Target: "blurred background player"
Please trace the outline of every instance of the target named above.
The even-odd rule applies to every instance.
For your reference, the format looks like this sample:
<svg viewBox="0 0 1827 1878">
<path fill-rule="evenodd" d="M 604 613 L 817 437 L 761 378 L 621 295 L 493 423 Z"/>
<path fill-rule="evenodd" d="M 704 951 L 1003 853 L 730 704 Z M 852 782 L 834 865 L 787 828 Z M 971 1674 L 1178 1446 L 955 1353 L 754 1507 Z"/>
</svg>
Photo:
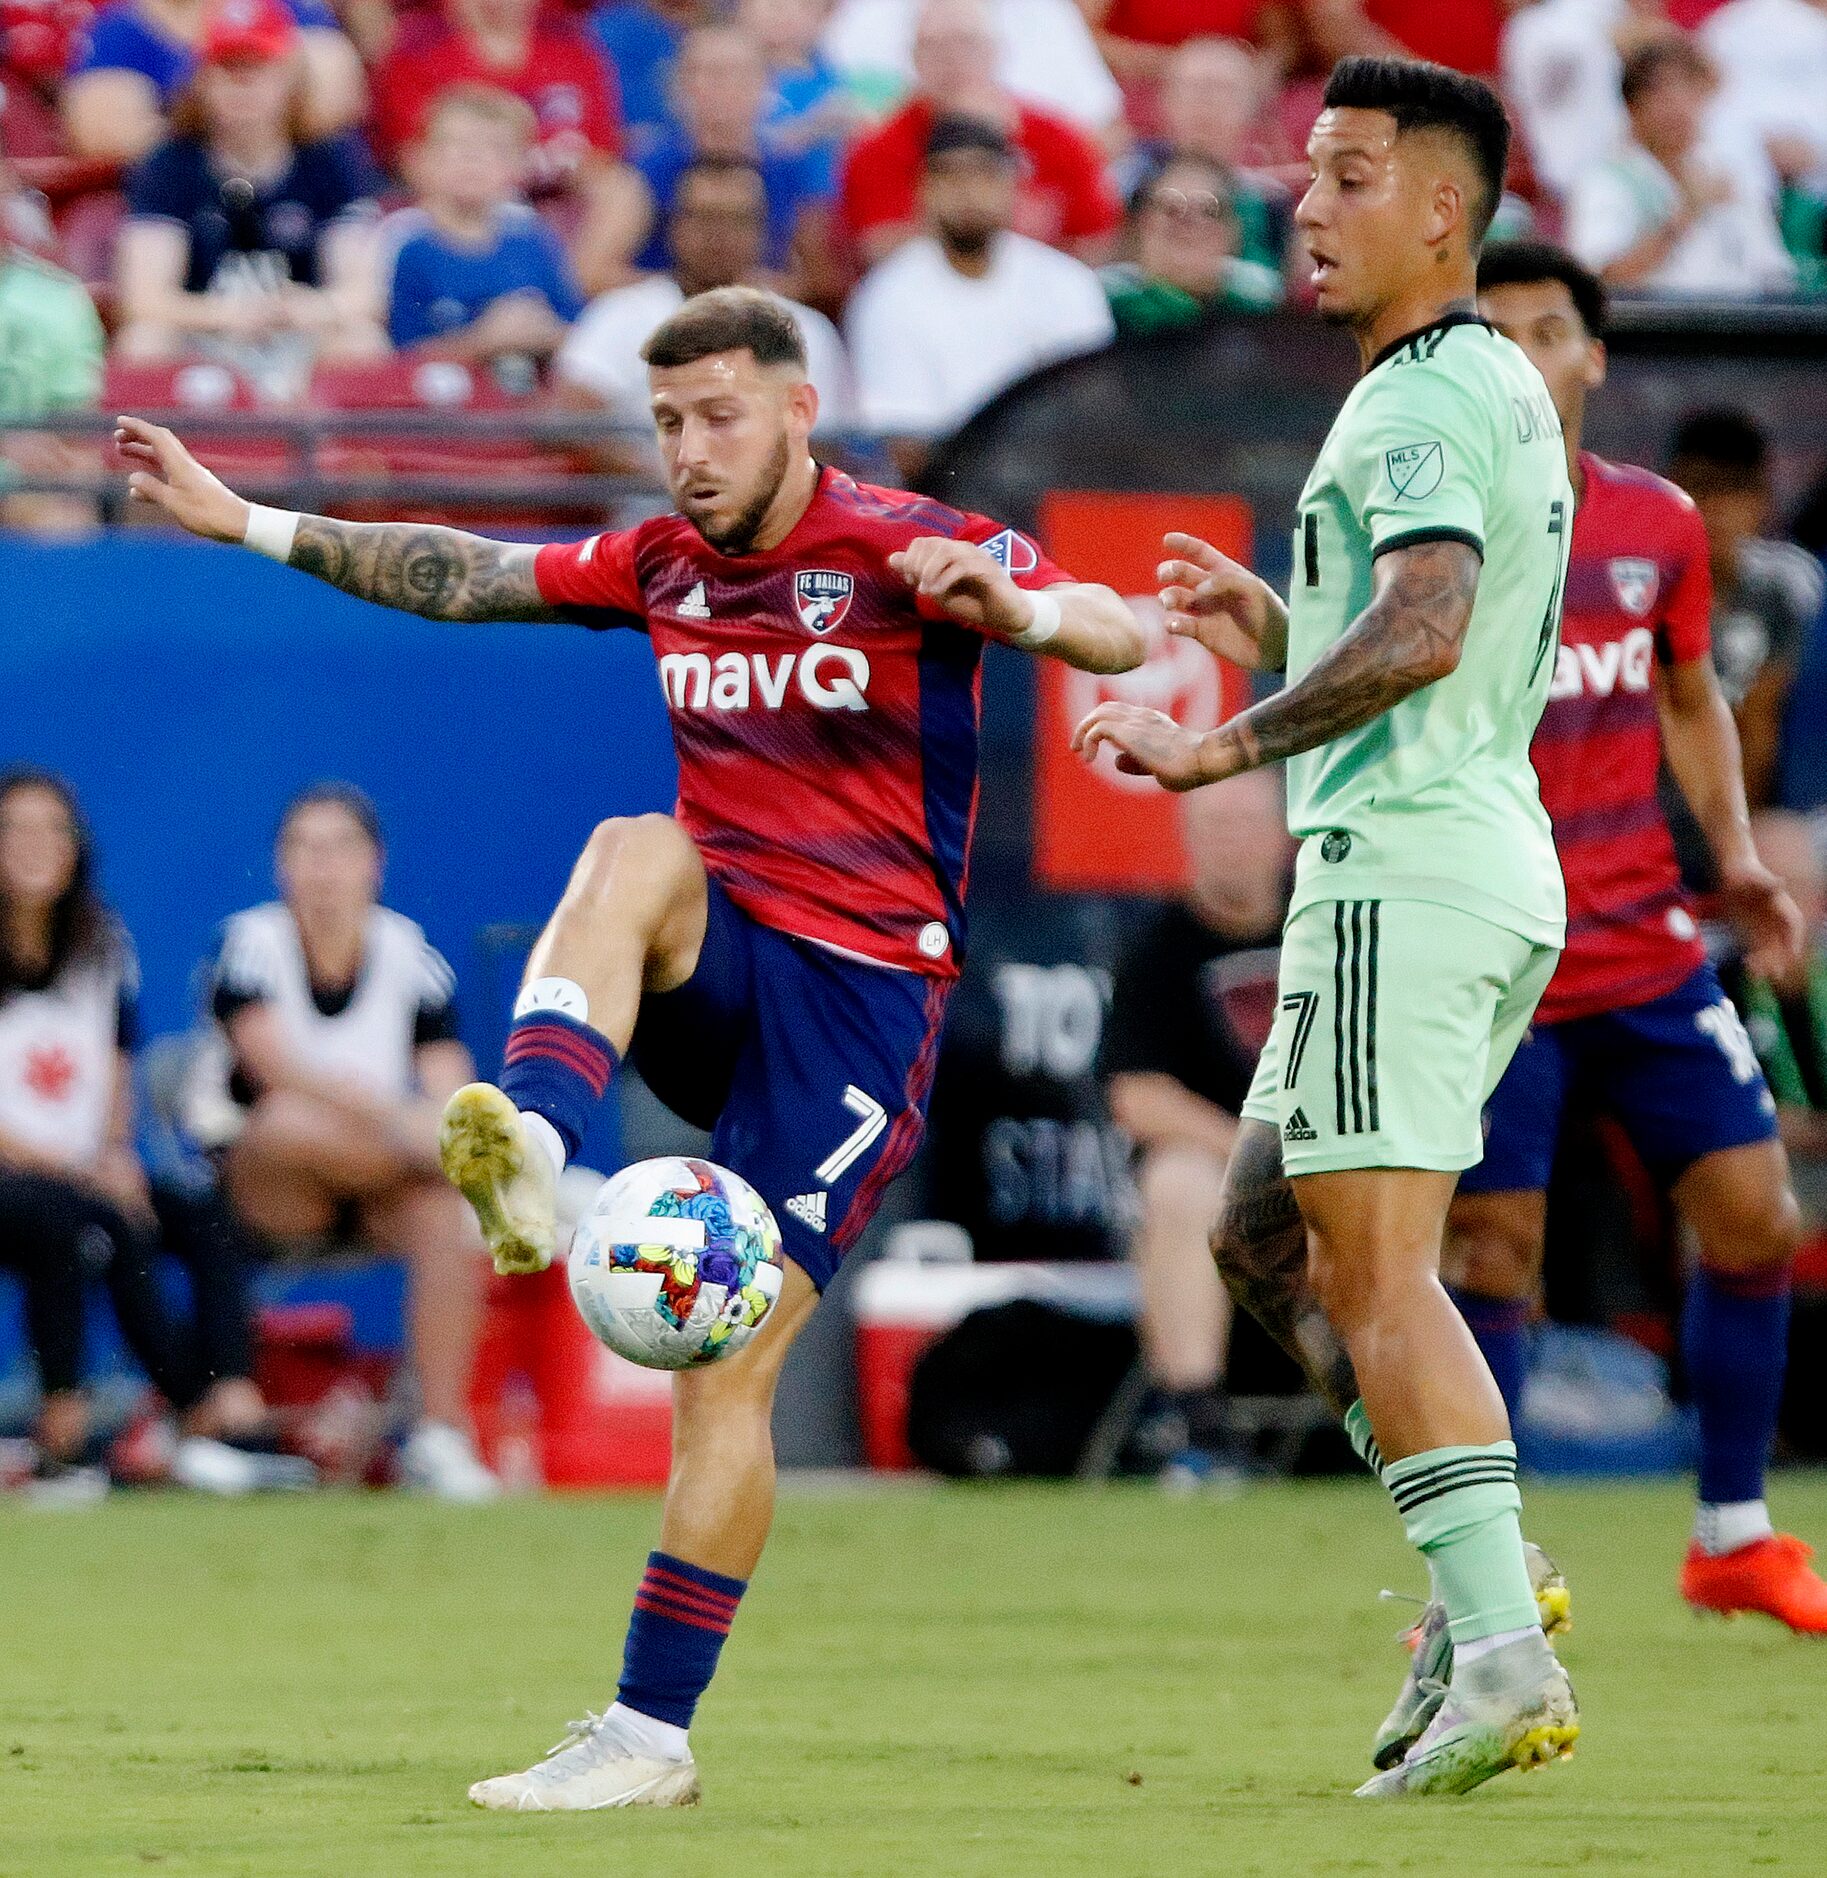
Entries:
<svg viewBox="0 0 1827 1878">
<path fill-rule="evenodd" d="M 1241 1111 L 1274 1015 L 1279 944 L 1292 855 L 1278 783 L 1267 773 L 1255 772 L 1185 796 L 1180 819 L 1191 875 L 1185 895 L 1168 903 L 1138 932 L 1117 966 L 1103 1054 L 1111 1117 L 1135 1144 L 1139 1215 L 1129 1253 L 1140 1283 L 1139 1339 L 1156 1400 L 1150 1419 L 1171 1478 L 1199 1478 L 1236 1463 L 1236 1446 L 1224 1413 L 1223 1382 L 1230 1327 L 1230 1300 L 1212 1262 L 1209 1240 Z"/>
<path fill-rule="evenodd" d="M 486 1271 L 468 1212 L 441 1176 L 436 1135 L 443 1102 L 475 1072 L 457 1031 L 453 974 L 416 924 L 378 901 L 385 859 L 379 820 L 369 799 L 347 784 L 321 784 L 295 797 L 282 818 L 274 860 L 282 898 L 234 915 L 225 925 L 206 993 L 222 1046 L 200 1057 L 188 1094 L 189 1129 L 200 1143 L 219 1152 L 226 1189 L 239 1216 L 255 1231 L 283 1244 L 354 1233 L 407 1264 L 408 1342 L 419 1396 L 417 1418 L 399 1456 L 406 1484 L 455 1501 L 492 1498 L 497 1487 L 471 1440 L 467 1390 L 480 1324 Z"/>
<path fill-rule="evenodd" d="M 1539 375 L 1472 310 L 1477 255 L 1499 198 L 1509 138 L 1502 104 L 1488 86 L 1435 65 L 1355 57 L 1335 67 L 1308 151 L 1315 178 L 1298 208 L 1319 314 L 1354 331 L 1362 369 L 1302 493 L 1290 603 L 1204 542 L 1171 534 L 1162 600 L 1172 630 L 1249 664 L 1288 672 L 1282 691 L 1202 736 L 1159 712 L 1117 701 L 1094 708 L 1074 737 L 1089 758 L 1109 743 L 1121 768 L 1186 790 L 1289 757 L 1289 825 L 1303 840 L 1282 950 L 1278 1019 L 1246 1102 L 1214 1246 L 1236 1292 L 1336 1399 L 1356 1449 L 1380 1474 L 1430 1570 L 1455 1648 L 1450 1687 L 1434 1679 L 1410 1718 L 1386 1722 L 1364 1797 L 1456 1792 L 1564 1753 L 1579 1730 L 1572 1690 L 1543 1634 L 1520 1528 L 1515 1450 L 1500 1389 L 1438 1279 L 1448 1207 L 1460 1172 L 1480 1156 L 1479 1106 L 1513 1053 L 1559 954 L 1566 903 L 1526 746 L 1549 691 L 1572 500 L 1558 428 Z"/>
<path fill-rule="evenodd" d="M 682 1119 L 714 1130 L 710 1152 L 753 1183 L 776 1212 L 790 1264 L 771 1324 L 739 1358 L 676 1378 L 673 1459 L 660 1538 L 636 1597 L 618 1699 L 531 1770 L 476 1784 L 477 1804 L 519 1811 L 690 1804 L 699 1792 L 687 1731 L 771 1525 L 775 1487 L 770 1411 L 781 1364 L 822 1290 L 921 1139 L 941 1021 L 964 942 L 963 898 L 976 793 L 980 660 L 986 639 L 1014 643 L 1096 671 L 1127 670 L 1141 660 L 1142 634 L 1126 604 L 1107 588 L 1073 583 L 1018 532 L 926 499 L 857 484 L 808 455 L 817 402 L 793 313 L 769 293 L 729 287 L 685 303 L 647 342 L 652 408 L 676 512 L 621 532 L 536 550 L 437 528 L 354 524 L 251 507 L 198 465 L 170 432 L 128 417 L 118 432 L 136 492 L 200 535 L 250 545 L 358 595 L 449 619 L 583 620 L 646 626 L 658 659 L 681 769 L 677 812 L 599 824 L 527 966 L 499 1086 L 472 1084 L 445 1111 L 444 1166 L 474 1204 L 501 1271 L 542 1270 L 555 1253 L 554 1186 L 625 1053 Z"/>
<path fill-rule="evenodd" d="M 1771 1095 L 1741 1023 L 1705 954 L 1656 792 L 1664 755 L 1707 841 L 1724 905 L 1741 927 L 1756 973 L 1788 976 L 1801 946 L 1800 914 L 1753 844 L 1733 721 L 1711 662 L 1707 541 L 1693 503 L 1663 479 L 1580 450 L 1587 397 L 1604 382 L 1604 288 L 1571 254 L 1541 244 L 1492 248 L 1480 262 L 1480 309 L 1541 370 L 1561 420 L 1578 505 L 1553 687 L 1532 751 L 1568 888 L 1568 943 L 1529 1032 L 1489 1102 L 1485 1158 L 1463 1174 L 1450 1222 L 1458 1300 L 1516 1416 L 1526 1368 L 1526 1326 L 1539 1292 L 1548 1187 L 1563 1112 L 1577 1091 L 1598 1096 L 1695 1233 L 1699 1256 L 1684 1302 L 1680 1347 L 1700 1424 L 1699 1504 L 1681 1588 L 1702 1608 L 1764 1611 L 1802 1630 L 1827 1632 L 1827 1593 L 1798 1541 L 1773 1532 L 1763 1493 L 1785 1370 L 1790 1276 L 1799 1222 Z"/>
</svg>

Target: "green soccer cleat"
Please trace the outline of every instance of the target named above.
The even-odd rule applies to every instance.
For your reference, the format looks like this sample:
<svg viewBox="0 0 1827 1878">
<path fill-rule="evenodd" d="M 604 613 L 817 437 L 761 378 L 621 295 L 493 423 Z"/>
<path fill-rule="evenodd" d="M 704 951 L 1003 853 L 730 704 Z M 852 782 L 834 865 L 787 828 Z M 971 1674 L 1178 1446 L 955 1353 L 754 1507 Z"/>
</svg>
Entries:
<svg viewBox="0 0 1827 1878">
<path fill-rule="evenodd" d="M 1429 1601 L 1415 1625 L 1401 1637 L 1411 1648 L 1411 1661 L 1398 1698 L 1379 1729 L 1373 1745 L 1373 1764 L 1381 1770 L 1397 1766 L 1433 1719 L 1452 1679 L 1453 1648 L 1445 1608 L 1437 1601 Z M 1525 1541 L 1525 1555 L 1545 1636 L 1560 1636 L 1571 1628 L 1571 1599 L 1565 1576 L 1541 1548 Z"/>
<path fill-rule="evenodd" d="M 1528 1770 L 1570 1754 L 1580 1730 L 1577 1707 L 1570 1681 L 1544 1640 L 1525 1636 L 1458 1669 L 1454 1686 L 1444 1690 L 1432 1720 L 1400 1764 L 1376 1775 L 1357 1790 L 1357 1797 L 1381 1798 L 1464 1794 L 1510 1768 Z"/>
</svg>

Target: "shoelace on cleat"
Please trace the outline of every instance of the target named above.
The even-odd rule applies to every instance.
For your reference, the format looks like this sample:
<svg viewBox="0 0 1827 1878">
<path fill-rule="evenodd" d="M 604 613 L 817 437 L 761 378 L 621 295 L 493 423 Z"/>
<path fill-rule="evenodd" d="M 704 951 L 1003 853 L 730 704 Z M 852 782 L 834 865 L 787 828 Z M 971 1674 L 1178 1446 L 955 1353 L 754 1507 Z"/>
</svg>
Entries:
<svg viewBox="0 0 1827 1878">
<path fill-rule="evenodd" d="M 610 1751 L 615 1745 L 607 1735 L 608 1712 L 586 1711 L 584 1718 L 567 1723 L 566 1736 L 550 1749 L 545 1759 L 529 1773 L 536 1776 L 581 1771 L 613 1756 Z M 559 1763 L 561 1759 L 571 1763 L 561 1769 Z"/>
</svg>

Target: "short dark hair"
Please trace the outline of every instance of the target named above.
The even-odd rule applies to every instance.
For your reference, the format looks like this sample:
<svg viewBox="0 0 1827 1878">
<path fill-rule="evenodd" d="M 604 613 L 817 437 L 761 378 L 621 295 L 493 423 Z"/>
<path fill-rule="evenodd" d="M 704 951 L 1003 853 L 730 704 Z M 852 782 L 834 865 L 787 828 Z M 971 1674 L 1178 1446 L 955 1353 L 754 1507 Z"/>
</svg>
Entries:
<svg viewBox="0 0 1827 1878">
<path fill-rule="evenodd" d="M 1670 448 L 1670 467 L 1684 472 L 1674 478 L 1693 493 L 1691 484 L 1697 481 L 1710 490 L 1760 490 L 1767 486 L 1769 446 L 1763 429 L 1745 411 L 1727 407 L 1715 407 L 1688 413 L 1677 425 Z"/>
<path fill-rule="evenodd" d="M 959 151 L 970 151 L 994 156 L 1008 163 L 1020 161 L 1017 146 L 1000 126 L 978 116 L 961 113 L 950 113 L 939 116 L 933 123 L 926 138 L 923 158 L 928 164 L 936 157 Z"/>
<path fill-rule="evenodd" d="M 1385 112 L 1394 118 L 1399 131 L 1441 129 L 1456 135 L 1474 159 L 1484 190 L 1483 200 L 1472 209 L 1473 245 L 1480 243 L 1499 205 L 1508 161 L 1510 126 L 1500 95 L 1485 81 L 1432 62 L 1394 57 L 1353 56 L 1340 60 L 1330 75 L 1323 98 L 1325 108 L 1359 108 Z"/>
<path fill-rule="evenodd" d="M 1501 242 L 1483 251 L 1478 266 L 1478 288 L 1481 293 L 1492 288 L 1558 282 L 1566 289 L 1590 338 L 1603 339 L 1608 317 L 1608 296 L 1601 279 L 1567 250 L 1550 242 L 1530 239 Z"/>
<path fill-rule="evenodd" d="M 1623 61 L 1620 83 L 1621 97 L 1627 108 L 1668 73 L 1677 71 L 1702 80 L 1710 80 L 1716 76 L 1715 68 L 1702 49 L 1683 35 L 1673 32 L 1651 39 L 1633 50 Z"/>
<path fill-rule="evenodd" d="M 792 310 L 777 295 L 748 286 L 727 286 L 696 294 L 656 328 L 640 351 L 647 365 L 663 368 L 684 366 L 722 352 L 748 350 L 760 366 L 792 366 L 804 372 L 807 362 L 804 340 Z"/>
<path fill-rule="evenodd" d="M 766 181 L 760 166 L 750 158 L 732 155 L 704 153 L 695 156 L 679 171 L 674 187 L 670 214 L 676 214 L 687 184 L 696 178 L 740 175 L 752 181 L 761 197 L 765 214 Z"/>
<path fill-rule="evenodd" d="M 325 779 L 311 784 L 291 798 L 282 812 L 277 836 L 282 842 L 297 817 L 309 808 L 326 806 L 340 809 L 352 819 L 378 851 L 385 846 L 380 816 L 372 798 L 355 784 L 343 780 Z"/>
</svg>

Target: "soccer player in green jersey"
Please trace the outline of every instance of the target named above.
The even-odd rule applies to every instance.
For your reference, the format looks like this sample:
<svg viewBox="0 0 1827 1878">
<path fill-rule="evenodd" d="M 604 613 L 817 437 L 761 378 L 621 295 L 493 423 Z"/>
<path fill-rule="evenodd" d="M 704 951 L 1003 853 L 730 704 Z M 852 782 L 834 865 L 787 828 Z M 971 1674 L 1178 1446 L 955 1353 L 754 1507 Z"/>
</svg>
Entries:
<svg viewBox="0 0 1827 1878">
<path fill-rule="evenodd" d="M 1314 466 L 1298 506 L 1290 601 L 1194 537 L 1170 536 L 1162 576 L 1170 629 L 1250 666 L 1287 671 L 1281 691 L 1204 735 L 1132 704 L 1100 705 L 1074 737 L 1089 759 L 1109 745 L 1120 767 L 1182 791 L 1286 759 L 1291 829 L 1302 843 L 1284 942 L 1277 1021 L 1243 1114 L 1213 1248 L 1235 1294 L 1295 1353 L 1339 1407 L 1358 1451 L 1380 1474 L 1430 1570 L 1454 1643 L 1450 1689 L 1413 1689 L 1405 1756 L 1359 1790 L 1363 1795 L 1462 1792 L 1506 1769 L 1559 1757 L 1579 1732 L 1572 1690 L 1543 1633 L 1520 1528 L 1515 1452 L 1500 1391 L 1438 1276 L 1445 1220 L 1460 1170 L 1481 1158 L 1480 1108 L 1520 1039 L 1564 940 L 1563 885 L 1528 751 L 1552 678 L 1573 502 L 1558 419 L 1536 368 L 1475 314 L 1476 256 L 1502 186 L 1509 129 L 1498 97 L 1483 83 L 1419 61 L 1350 58 L 1334 69 L 1309 147 L 1313 181 L 1297 212 L 1320 314 L 1353 330 L 1364 367 Z"/>
</svg>

